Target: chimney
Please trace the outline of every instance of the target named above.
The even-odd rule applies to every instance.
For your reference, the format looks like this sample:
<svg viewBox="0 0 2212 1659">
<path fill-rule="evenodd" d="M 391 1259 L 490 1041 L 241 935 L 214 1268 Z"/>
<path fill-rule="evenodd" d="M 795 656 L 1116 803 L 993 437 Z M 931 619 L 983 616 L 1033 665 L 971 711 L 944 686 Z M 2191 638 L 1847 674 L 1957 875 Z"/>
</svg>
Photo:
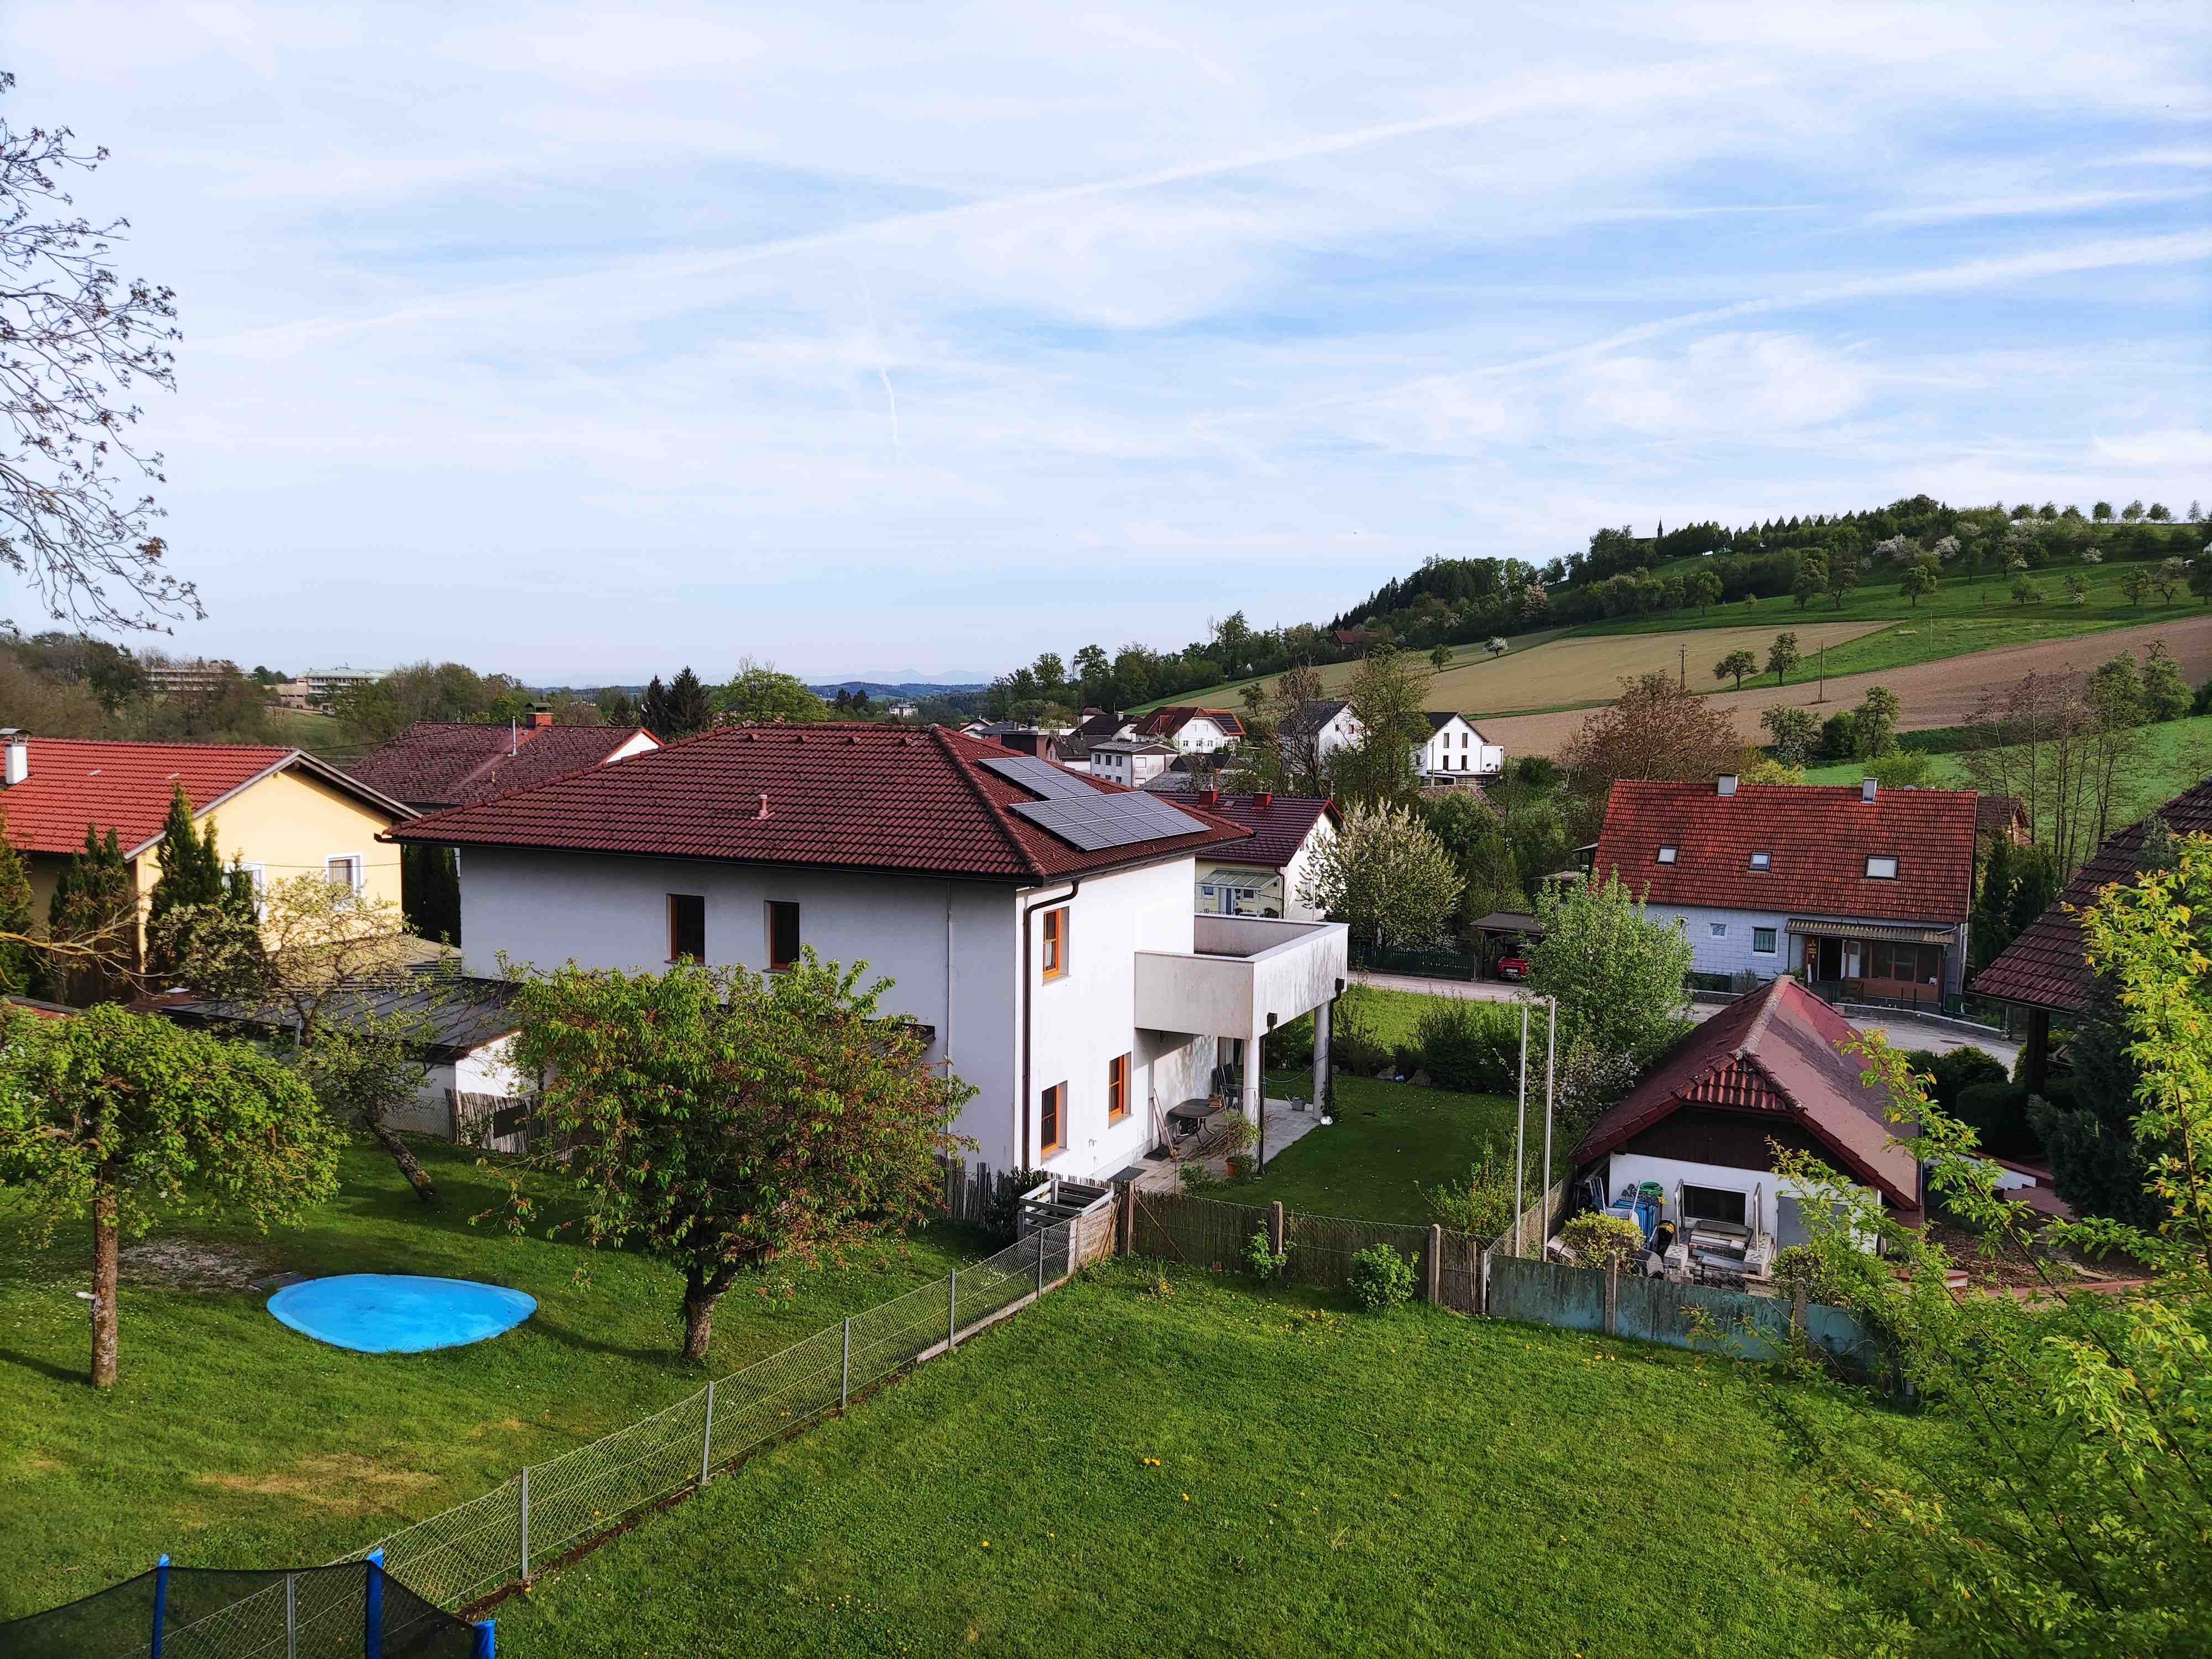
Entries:
<svg viewBox="0 0 2212 1659">
<path fill-rule="evenodd" d="M 554 724 L 554 716 L 550 708 L 533 705 L 530 712 L 529 725 L 532 730 L 542 730 L 550 728 Z"/>
<path fill-rule="evenodd" d="M 1862 782 L 1862 803 L 1870 805 L 1875 802 L 1878 791 L 1878 781 L 1873 777 L 1865 777 Z"/>
<path fill-rule="evenodd" d="M 1255 796 L 1255 805 L 1256 811 L 1266 812 L 1271 808 L 1273 799 L 1272 792 L 1260 792 Z"/>
<path fill-rule="evenodd" d="M 1219 793 L 1217 789 L 1210 787 L 1200 793 L 1201 804 L 1209 806 L 1218 805 L 1219 799 Z"/>
<path fill-rule="evenodd" d="M 767 819 L 769 816 L 769 797 L 768 792 L 763 791 L 758 794 L 758 807 L 755 817 L 759 820 Z"/>
<path fill-rule="evenodd" d="M 1734 797 L 1737 793 L 1739 779 L 1737 775 L 1725 774 L 1718 775 L 1717 783 L 1717 794 L 1723 798 Z"/>
<path fill-rule="evenodd" d="M 6 739 L 4 787 L 12 787 L 27 780 L 29 748 L 27 735 L 16 728 L 0 729 L 0 737 Z"/>
</svg>

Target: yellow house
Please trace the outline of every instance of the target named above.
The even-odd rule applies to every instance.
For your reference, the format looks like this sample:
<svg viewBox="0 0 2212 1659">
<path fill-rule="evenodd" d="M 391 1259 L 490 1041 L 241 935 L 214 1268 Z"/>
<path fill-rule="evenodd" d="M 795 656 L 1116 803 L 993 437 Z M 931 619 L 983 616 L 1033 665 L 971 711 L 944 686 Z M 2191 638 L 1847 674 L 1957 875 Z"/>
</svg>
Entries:
<svg viewBox="0 0 2212 1659">
<path fill-rule="evenodd" d="M 367 897 L 399 901 L 398 849 L 379 842 L 378 836 L 413 811 L 301 750 L 281 747 L 39 739 L 1 731 L 5 742 L 0 799 L 9 842 L 27 858 L 36 917 L 42 919 L 70 855 L 83 848 L 88 825 L 102 837 L 112 829 L 130 868 L 143 915 L 159 876 L 158 843 L 174 790 L 180 786 L 202 829 L 213 823 L 225 865 L 238 858 L 263 885 L 315 871 Z"/>
</svg>

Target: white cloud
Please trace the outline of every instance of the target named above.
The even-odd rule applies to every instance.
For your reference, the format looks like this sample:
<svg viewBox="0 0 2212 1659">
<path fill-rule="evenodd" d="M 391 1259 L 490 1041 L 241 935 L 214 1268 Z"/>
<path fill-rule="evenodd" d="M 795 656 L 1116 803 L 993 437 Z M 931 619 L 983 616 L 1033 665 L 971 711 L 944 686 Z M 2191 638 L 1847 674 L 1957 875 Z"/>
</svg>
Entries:
<svg viewBox="0 0 2212 1659">
<path fill-rule="evenodd" d="M 2128 467 L 2151 469 L 2168 477 L 2184 471 L 2200 474 L 2212 466 L 2212 431 L 2193 428 L 2141 431 L 2118 437 L 2098 436 L 2094 441 L 2094 453 L 2101 459 Z"/>
</svg>

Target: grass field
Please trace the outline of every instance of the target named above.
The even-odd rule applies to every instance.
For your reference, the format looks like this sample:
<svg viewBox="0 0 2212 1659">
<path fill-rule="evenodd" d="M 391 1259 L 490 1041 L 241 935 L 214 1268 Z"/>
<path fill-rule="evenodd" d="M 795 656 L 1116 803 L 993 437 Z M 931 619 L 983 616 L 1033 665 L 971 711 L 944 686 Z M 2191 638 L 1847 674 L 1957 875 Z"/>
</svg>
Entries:
<svg viewBox="0 0 2212 1659">
<path fill-rule="evenodd" d="M 447 1146 L 417 1143 L 443 1200 L 425 1211 L 380 1151 L 348 1153 L 340 1196 L 301 1227 L 270 1237 L 216 1228 L 155 1237 L 219 1254 L 246 1273 L 382 1271 L 489 1279 L 528 1291 L 540 1304 L 530 1322 L 497 1340 L 442 1352 L 369 1357 L 327 1347 L 289 1331 L 264 1312 L 265 1292 L 168 1289 L 125 1275 L 120 1310 L 121 1381 L 107 1398 L 86 1385 L 88 1235 L 77 1228 L 40 1250 L 25 1243 L 19 1200 L 0 1193 L 0 1619 L 39 1610 L 145 1570 L 164 1551 L 185 1565 L 265 1566 L 319 1562 L 489 1487 L 514 1471 L 658 1409 L 701 1384 L 977 1255 L 964 1233 L 931 1234 L 912 1246 L 862 1251 L 844 1267 L 791 1273 L 786 1295 L 732 1291 L 718 1312 L 711 1374 L 680 1361 L 679 1276 L 635 1255 L 599 1254 L 467 1221 L 504 1194 L 498 1178 Z M 587 1259 L 593 1284 L 573 1282 Z"/>
<path fill-rule="evenodd" d="M 2128 821 L 2212 775 L 2212 715 L 2185 718 L 2144 728 L 2147 752 L 2142 763 L 2129 777 Z M 1971 787 L 1962 757 L 1953 752 L 1929 756 L 1930 787 Z M 1856 784 L 1866 773 L 1865 763 L 1855 762 L 1808 769 L 1805 781 L 1808 784 Z"/>
<path fill-rule="evenodd" d="M 1486 1139 L 1510 1156 L 1516 1107 L 1512 1099 L 1339 1076 L 1334 1123 L 1314 1128 L 1271 1161 L 1261 1175 L 1224 1188 L 1218 1196 L 1244 1205 L 1281 1201 L 1288 1210 L 1351 1218 L 1424 1224 L 1434 1219 L 1422 1197 L 1423 1189 L 1443 1182 L 1462 1182 Z M 1280 1097 L 1291 1090 L 1310 1091 L 1310 1075 L 1288 1073 L 1269 1078 L 1269 1094 Z M 1540 1094 L 1531 1133 L 1540 1134 Z"/>
<path fill-rule="evenodd" d="M 1379 1318 L 1352 1312 L 1345 1300 L 1126 1261 L 1113 1262 L 910 1379 L 750 1464 L 499 1609 L 501 1651 L 522 1656 L 991 1655 L 1776 1655 L 1820 1650 L 1832 1592 L 1807 1557 L 1773 1412 L 1779 1393 L 1826 1425 L 1909 1449 L 1933 1429 L 1828 1387 L 1771 1382 L 1726 1362 L 1411 1307 Z"/>
<path fill-rule="evenodd" d="M 2011 578 L 1987 574 L 1974 581 L 1948 576 L 1939 592 L 1915 607 L 1897 593 L 1894 576 L 1870 579 L 1848 596 L 1839 611 L 1826 599 L 1802 611 L 1784 597 L 1715 607 L 1705 617 L 1688 612 L 1613 620 L 1514 637 L 1510 653 L 1493 661 L 1479 644 L 1454 647 L 1454 661 L 1432 682 L 1432 704 L 1478 717 L 1584 707 L 1612 700 L 1623 674 L 1677 667 L 1679 648 L 1688 647 L 1690 686 L 1705 693 L 1732 690 L 1734 682 L 1715 682 L 1711 665 L 1740 644 L 1762 660 L 1775 633 L 1794 630 L 1808 654 L 1828 641 L 1826 671 L 1831 676 L 1873 672 L 1947 659 L 1980 651 L 2203 615 L 2203 603 L 2185 593 L 2171 604 L 2131 604 L 2120 588 L 2133 564 L 2052 567 L 2033 573 L 2046 598 L 2041 605 L 2022 606 L 2010 599 Z M 1239 707 L 1242 682 L 1164 699 Z M 1337 663 L 1320 671 L 1326 687 L 1340 690 L 1354 665 Z M 2069 574 L 2081 576 L 2088 589 L 2082 605 L 2068 601 L 2063 585 Z"/>
</svg>

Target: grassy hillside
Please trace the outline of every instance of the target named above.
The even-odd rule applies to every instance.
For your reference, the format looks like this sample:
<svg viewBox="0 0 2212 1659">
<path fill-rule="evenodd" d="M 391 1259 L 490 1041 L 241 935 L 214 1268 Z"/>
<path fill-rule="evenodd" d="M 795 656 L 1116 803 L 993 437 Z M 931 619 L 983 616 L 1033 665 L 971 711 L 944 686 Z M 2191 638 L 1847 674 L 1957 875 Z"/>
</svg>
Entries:
<svg viewBox="0 0 2212 1659">
<path fill-rule="evenodd" d="M 1802 611 L 1788 599 L 1717 606 L 1703 617 L 1692 611 L 1613 620 L 1572 629 L 1514 636 L 1509 654 L 1493 661 L 1479 643 L 1454 647 L 1454 659 L 1436 684 L 1437 706 L 1455 708 L 1470 715 L 1531 713 L 1589 706 L 1612 699 L 1621 674 L 1677 666 L 1679 649 L 1689 648 L 1689 684 L 1703 693 L 1734 689 L 1711 677 L 1712 663 L 1739 645 L 1763 657 L 1775 633 L 1794 630 L 1808 654 L 1826 640 L 1826 672 L 1837 675 L 1885 670 L 1951 659 L 1991 649 L 2206 614 L 2204 604 L 2185 592 L 2171 604 L 2130 603 L 2120 587 L 2134 564 L 2050 567 L 2033 574 L 2045 597 L 2042 605 L 2023 606 L 2012 599 L 2009 577 L 1946 578 L 1941 591 L 1914 605 L 1897 593 L 1895 579 L 1870 578 L 1838 608 L 1826 598 Z M 1238 707 L 1243 682 L 1182 694 L 1172 700 Z M 1325 685 L 1337 690 L 1347 681 L 1354 665 L 1338 663 L 1320 671 Z M 2081 605 L 2068 600 L 2063 585 L 2069 574 L 2081 576 L 2087 590 Z"/>
<path fill-rule="evenodd" d="M 2148 753 L 2128 781 L 2143 811 L 2212 775 L 2212 714 L 2172 721 L 2146 728 Z M 1968 775 L 1958 754 L 1931 755 L 1930 787 L 1969 787 Z M 1804 781 L 1809 784 L 1856 784 L 1866 773 L 1864 763 L 1850 763 L 1808 769 Z"/>
</svg>

